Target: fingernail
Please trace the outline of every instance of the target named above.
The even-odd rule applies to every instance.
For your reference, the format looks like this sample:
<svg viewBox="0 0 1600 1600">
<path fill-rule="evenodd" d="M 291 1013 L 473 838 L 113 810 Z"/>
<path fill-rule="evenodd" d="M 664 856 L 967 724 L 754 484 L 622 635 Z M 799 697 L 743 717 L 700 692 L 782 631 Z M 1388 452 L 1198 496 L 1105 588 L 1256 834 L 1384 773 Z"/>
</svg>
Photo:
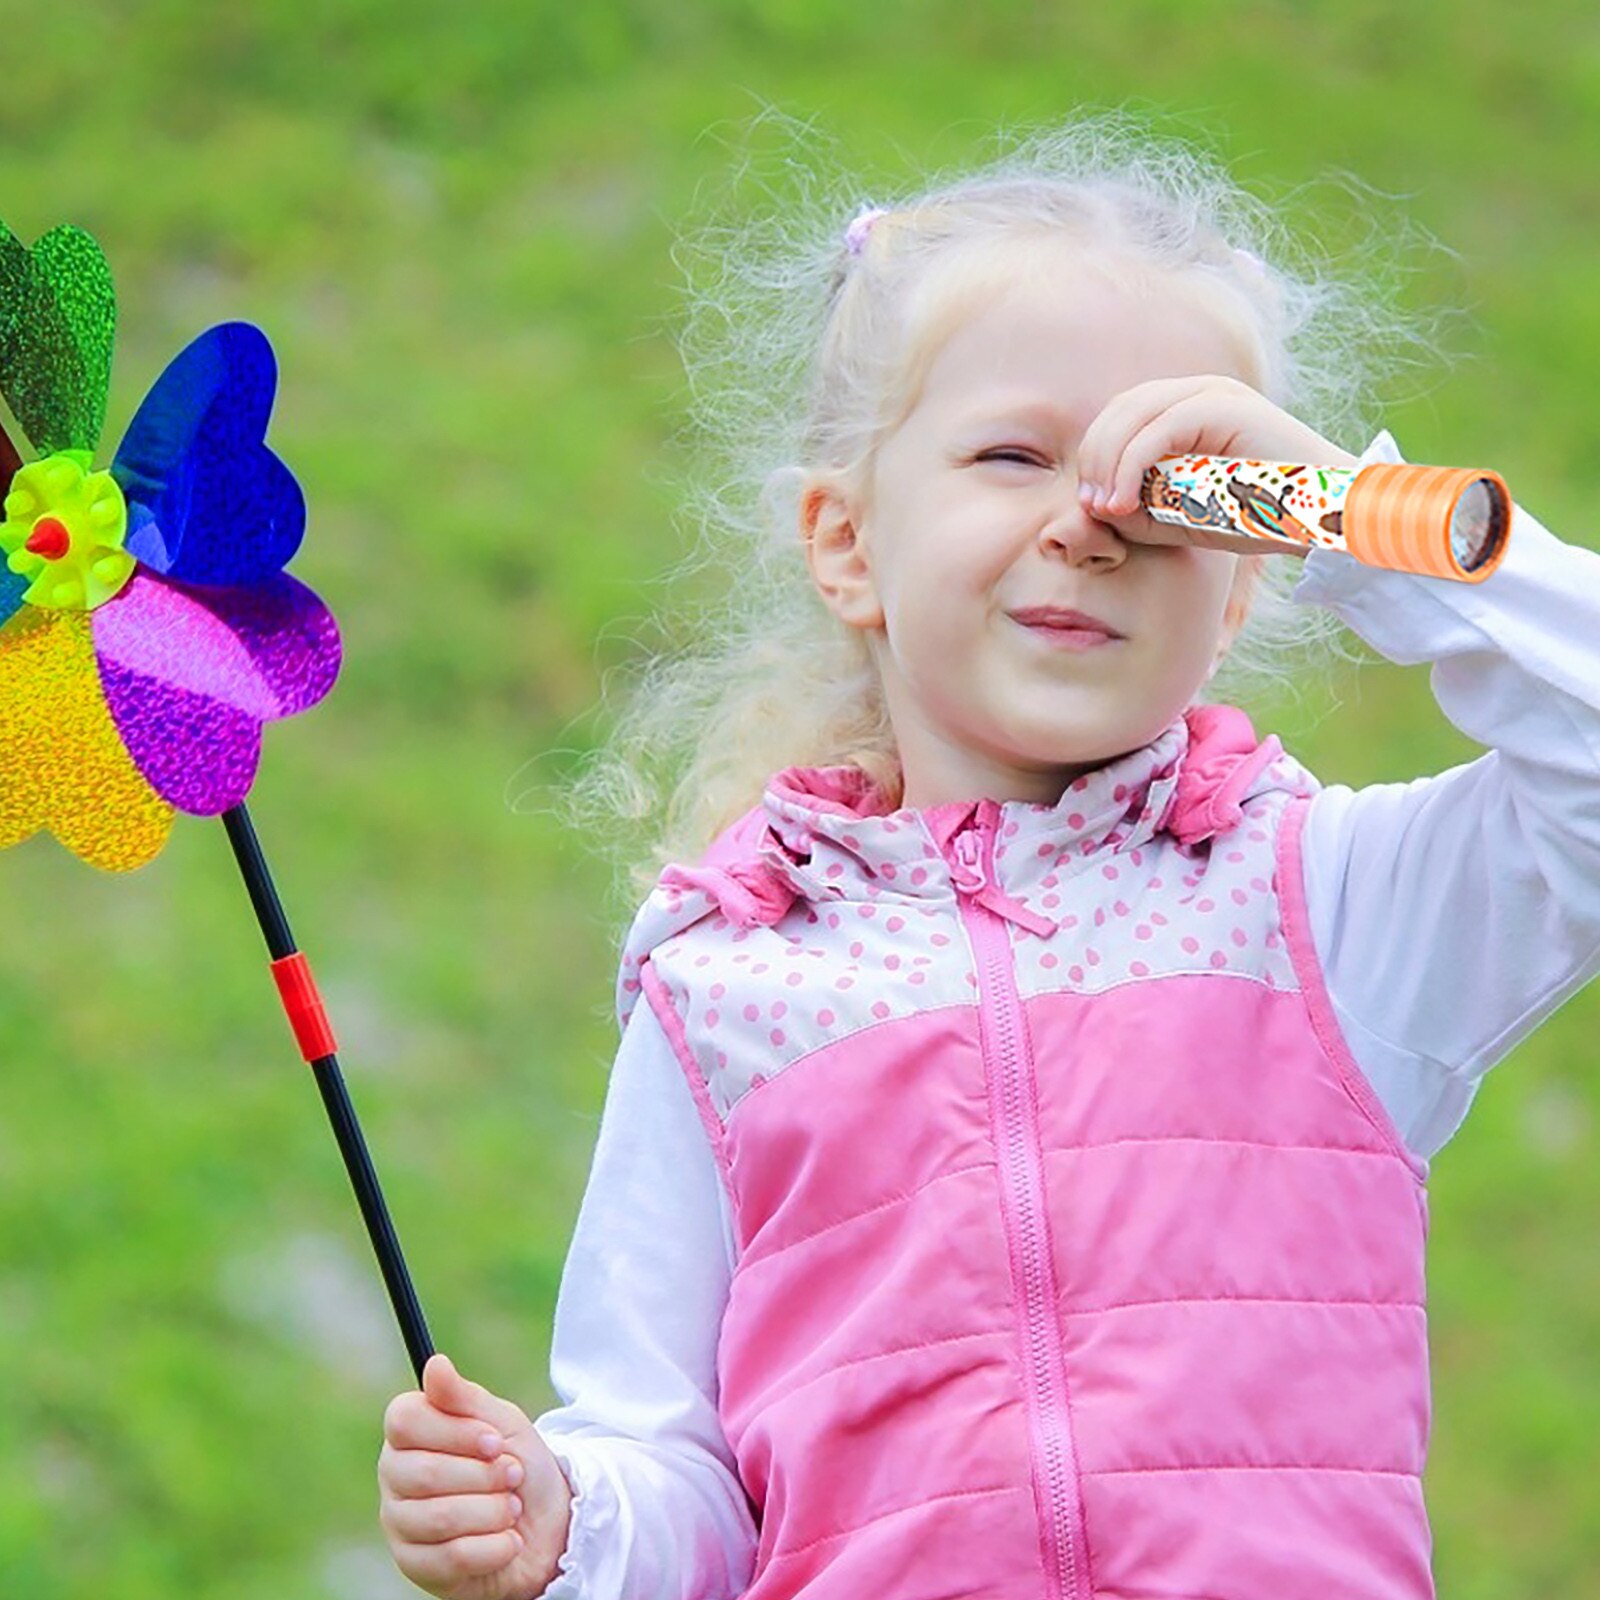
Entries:
<svg viewBox="0 0 1600 1600">
<path fill-rule="evenodd" d="M 492 1458 L 498 1455 L 501 1449 L 501 1440 L 497 1434 L 490 1432 L 481 1435 L 479 1442 L 480 1448 L 486 1456 Z"/>
<path fill-rule="evenodd" d="M 509 1486 L 514 1488 L 522 1482 L 524 1475 L 524 1470 L 520 1461 L 513 1460 L 507 1471 L 507 1481 Z"/>
<path fill-rule="evenodd" d="M 519 1496 L 514 1494 L 510 1497 L 513 1519 L 519 1519 L 523 1512 L 523 1502 Z"/>
</svg>

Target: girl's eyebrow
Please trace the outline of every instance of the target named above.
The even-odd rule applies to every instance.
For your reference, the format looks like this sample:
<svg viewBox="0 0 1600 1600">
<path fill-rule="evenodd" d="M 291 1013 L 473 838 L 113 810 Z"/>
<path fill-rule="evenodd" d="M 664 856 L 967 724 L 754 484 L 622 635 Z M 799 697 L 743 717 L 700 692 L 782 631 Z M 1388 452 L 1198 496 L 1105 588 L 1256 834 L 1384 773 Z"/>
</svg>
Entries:
<svg viewBox="0 0 1600 1600">
<path fill-rule="evenodd" d="M 997 408 L 984 408 L 975 410 L 964 417 L 960 424 L 963 428 L 1025 424 L 1042 426 L 1047 429 L 1057 425 L 1070 425 L 1074 420 L 1073 416 L 1048 402 L 1040 401 Z"/>
</svg>

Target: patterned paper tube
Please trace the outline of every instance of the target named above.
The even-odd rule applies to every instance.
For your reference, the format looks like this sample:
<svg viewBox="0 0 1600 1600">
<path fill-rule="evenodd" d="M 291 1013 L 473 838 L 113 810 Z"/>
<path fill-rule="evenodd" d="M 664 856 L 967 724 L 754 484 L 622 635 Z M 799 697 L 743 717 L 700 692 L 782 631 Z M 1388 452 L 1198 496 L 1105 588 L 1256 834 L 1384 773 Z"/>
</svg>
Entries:
<svg viewBox="0 0 1600 1600">
<path fill-rule="evenodd" d="M 1377 462 L 1359 469 L 1198 455 L 1165 456 L 1145 472 L 1140 498 L 1152 519 L 1250 542 L 1263 553 L 1307 554 L 1312 547 L 1339 549 L 1368 564 L 1472 583 L 1485 580 L 1505 557 L 1512 499 L 1503 478 L 1491 470 Z"/>
</svg>

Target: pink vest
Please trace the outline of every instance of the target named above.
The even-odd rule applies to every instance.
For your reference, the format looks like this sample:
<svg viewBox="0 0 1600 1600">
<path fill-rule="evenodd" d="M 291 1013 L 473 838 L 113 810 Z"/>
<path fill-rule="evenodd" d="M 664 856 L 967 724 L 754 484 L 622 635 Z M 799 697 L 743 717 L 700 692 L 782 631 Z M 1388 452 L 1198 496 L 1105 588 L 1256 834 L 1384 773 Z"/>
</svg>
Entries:
<svg viewBox="0 0 1600 1600">
<path fill-rule="evenodd" d="M 718 1350 L 719 1412 L 761 1532 L 747 1600 L 1155 1600 L 1432 1600 L 1431 1540 L 1422 1487 L 1430 1414 L 1424 1275 L 1428 1163 L 1408 1151 L 1340 1038 L 1308 931 L 1297 841 L 1316 780 L 1234 706 L 1192 706 L 1152 743 L 1072 783 L 1055 806 L 982 800 L 889 812 L 856 767 L 787 768 L 695 868 L 668 867 L 633 923 L 618 980 L 619 1018 L 646 994 L 674 1043 L 727 1185 L 739 1251 Z"/>
</svg>

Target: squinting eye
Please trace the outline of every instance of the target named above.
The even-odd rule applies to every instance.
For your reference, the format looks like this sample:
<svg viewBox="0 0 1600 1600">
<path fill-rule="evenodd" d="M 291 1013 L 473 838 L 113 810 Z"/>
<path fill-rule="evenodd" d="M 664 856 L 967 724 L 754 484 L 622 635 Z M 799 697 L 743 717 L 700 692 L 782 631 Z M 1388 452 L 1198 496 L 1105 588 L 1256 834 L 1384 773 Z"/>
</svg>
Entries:
<svg viewBox="0 0 1600 1600">
<path fill-rule="evenodd" d="M 992 450 L 981 453 L 976 459 L 981 460 L 995 459 L 1002 460 L 1013 460 L 1032 465 L 1039 465 L 1037 459 L 1014 450 Z"/>
</svg>

